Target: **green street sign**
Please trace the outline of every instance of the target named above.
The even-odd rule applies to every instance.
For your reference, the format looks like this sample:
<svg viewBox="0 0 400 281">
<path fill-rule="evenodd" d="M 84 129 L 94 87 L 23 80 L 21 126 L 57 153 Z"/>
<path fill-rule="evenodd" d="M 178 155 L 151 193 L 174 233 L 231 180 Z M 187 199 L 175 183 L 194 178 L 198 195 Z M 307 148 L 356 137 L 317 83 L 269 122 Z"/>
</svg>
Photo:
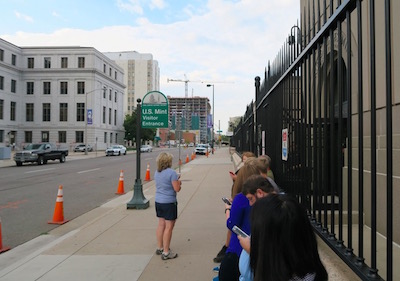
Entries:
<svg viewBox="0 0 400 281">
<path fill-rule="evenodd" d="M 143 102 L 141 108 L 141 124 L 142 128 L 168 128 L 168 117 L 169 113 L 168 108 L 168 100 L 165 95 L 158 91 L 153 91 L 146 94 L 143 98 Z"/>
</svg>

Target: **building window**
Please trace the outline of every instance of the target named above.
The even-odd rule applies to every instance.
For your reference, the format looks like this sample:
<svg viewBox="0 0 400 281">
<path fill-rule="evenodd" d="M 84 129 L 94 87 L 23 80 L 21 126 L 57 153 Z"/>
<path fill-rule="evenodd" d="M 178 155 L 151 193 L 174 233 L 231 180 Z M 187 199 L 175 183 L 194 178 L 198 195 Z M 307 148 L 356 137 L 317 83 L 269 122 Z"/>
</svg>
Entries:
<svg viewBox="0 0 400 281">
<path fill-rule="evenodd" d="M 0 49 L 0 61 L 4 61 L 4 50 L 2 49 Z"/>
<path fill-rule="evenodd" d="M 111 102 L 112 98 L 112 91 L 110 88 L 109 93 L 109 99 Z"/>
<path fill-rule="evenodd" d="M 42 131 L 41 134 L 41 141 L 44 142 L 49 142 L 49 131 Z"/>
<path fill-rule="evenodd" d="M 104 86 L 103 95 L 104 100 L 106 97 L 106 88 Z"/>
<path fill-rule="evenodd" d="M 80 81 L 82 82 L 77 82 L 77 94 L 85 94 L 85 82 L 84 82 Z"/>
<path fill-rule="evenodd" d="M 51 82 L 43 82 L 43 94 L 46 95 L 50 95 L 51 93 Z"/>
<path fill-rule="evenodd" d="M 103 72 L 106 73 L 106 64 L 103 64 Z"/>
<path fill-rule="evenodd" d="M 60 94 L 64 95 L 68 94 L 68 82 L 60 82 Z"/>
<path fill-rule="evenodd" d="M 16 93 L 16 80 L 13 80 L 12 78 L 11 83 L 11 91 L 12 93 Z"/>
<path fill-rule="evenodd" d="M 34 67 L 34 58 L 30 57 L 29 58 L 28 56 L 27 61 L 28 66 L 27 67 L 31 69 L 35 68 Z"/>
<path fill-rule="evenodd" d="M 77 103 L 77 120 L 75 121 L 82 122 L 80 121 L 85 121 L 85 103 Z"/>
<path fill-rule="evenodd" d="M 113 133 L 110 133 L 110 142 L 112 142 L 113 137 Z"/>
<path fill-rule="evenodd" d="M 104 132 L 104 143 L 107 143 L 107 132 Z"/>
<path fill-rule="evenodd" d="M 49 103 L 43 103 L 42 121 L 47 122 L 51 121 L 51 104 Z"/>
<path fill-rule="evenodd" d="M 117 101 L 117 92 L 115 92 L 114 102 L 116 103 Z"/>
<path fill-rule="evenodd" d="M 26 121 L 29 122 L 33 122 L 34 120 L 34 103 L 27 103 L 26 106 Z"/>
<path fill-rule="evenodd" d="M 11 60 L 12 65 L 14 65 L 15 67 L 16 63 L 16 55 L 14 54 L 12 54 L 12 62 Z"/>
<path fill-rule="evenodd" d="M 4 77 L 2 76 L 0 76 L 0 90 L 4 90 Z"/>
<path fill-rule="evenodd" d="M 85 68 L 85 57 L 78 57 L 78 68 Z"/>
<path fill-rule="evenodd" d="M 0 142 L 1 144 L 4 140 L 4 130 L 0 130 Z"/>
<path fill-rule="evenodd" d="M 109 124 L 111 125 L 112 114 L 112 110 L 110 107 L 109 109 Z"/>
<path fill-rule="evenodd" d="M 64 122 L 68 121 L 68 103 L 60 103 L 59 115 L 60 113 L 59 120 L 60 122 Z"/>
<path fill-rule="evenodd" d="M 102 117 L 103 121 L 103 124 L 107 123 L 106 122 L 106 107 L 103 107 L 103 119 Z"/>
<path fill-rule="evenodd" d="M 27 95 L 33 95 L 34 93 L 34 82 L 27 82 Z"/>
<path fill-rule="evenodd" d="M 0 99 L 0 120 L 3 120 L 4 108 L 4 100 Z"/>
<path fill-rule="evenodd" d="M 114 110 L 114 125 L 118 125 L 116 124 L 117 122 L 117 110 Z"/>
<path fill-rule="evenodd" d="M 32 143 L 32 131 L 25 131 L 24 134 L 24 139 L 25 143 Z"/>
<path fill-rule="evenodd" d="M 13 100 L 10 104 L 10 119 L 11 121 L 15 121 L 16 119 L 16 102 L 13 102 Z"/>
<path fill-rule="evenodd" d="M 115 80 L 117 80 L 117 71 L 115 71 Z"/>
<path fill-rule="evenodd" d="M 44 68 L 51 68 L 51 58 L 49 57 L 45 57 L 44 60 Z"/>
<path fill-rule="evenodd" d="M 65 131 L 59 131 L 58 134 L 58 142 L 61 143 L 66 143 L 67 141 L 67 132 Z"/>
<path fill-rule="evenodd" d="M 68 58 L 66 57 L 62 57 L 61 60 L 61 68 L 68 68 Z"/>
<path fill-rule="evenodd" d="M 116 133 L 115 136 L 115 143 L 118 143 L 118 133 Z"/>
<path fill-rule="evenodd" d="M 82 131 L 76 131 L 75 134 L 75 142 L 78 143 L 83 143 L 84 141 L 84 132 Z"/>
<path fill-rule="evenodd" d="M 112 74 L 112 68 L 110 66 L 109 71 L 109 75 L 111 78 Z"/>
</svg>

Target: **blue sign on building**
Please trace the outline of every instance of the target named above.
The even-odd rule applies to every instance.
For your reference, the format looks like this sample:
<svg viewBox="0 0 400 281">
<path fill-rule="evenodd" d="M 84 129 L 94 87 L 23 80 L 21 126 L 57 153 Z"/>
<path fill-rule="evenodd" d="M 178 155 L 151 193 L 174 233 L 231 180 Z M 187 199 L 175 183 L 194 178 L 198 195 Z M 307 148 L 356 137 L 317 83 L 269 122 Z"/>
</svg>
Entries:
<svg viewBox="0 0 400 281">
<path fill-rule="evenodd" d="M 92 109 L 88 109 L 87 112 L 87 124 L 92 124 L 92 119 L 93 121 L 92 114 Z"/>
</svg>

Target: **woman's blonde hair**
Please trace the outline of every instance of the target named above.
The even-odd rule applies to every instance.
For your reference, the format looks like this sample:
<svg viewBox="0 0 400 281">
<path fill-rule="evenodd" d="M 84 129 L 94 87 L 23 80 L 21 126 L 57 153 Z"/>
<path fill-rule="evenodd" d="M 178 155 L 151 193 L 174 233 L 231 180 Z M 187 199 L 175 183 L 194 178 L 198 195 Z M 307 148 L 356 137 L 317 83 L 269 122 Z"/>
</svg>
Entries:
<svg viewBox="0 0 400 281">
<path fill-rule="evenodd" d="M 157 162 L 157 171 L 160 172 L 168 168 L 171 168 L 172 164 L 173 155 L 170 153 L 165 152 L 161 152 L 158 156 L 156 160 Z"/>
<path fill-rule="evenodd" d="M 252 175 L 260 175 L 260 162 L 257 158 L 251 157 L 245 161 L 243 166 L 240 169 L 238 173 L 232 189 L 232 198 L 234 198 L 237 194 L 242 192 L 243 185 L 247 178 L 251 176 Z"/>
</svg>

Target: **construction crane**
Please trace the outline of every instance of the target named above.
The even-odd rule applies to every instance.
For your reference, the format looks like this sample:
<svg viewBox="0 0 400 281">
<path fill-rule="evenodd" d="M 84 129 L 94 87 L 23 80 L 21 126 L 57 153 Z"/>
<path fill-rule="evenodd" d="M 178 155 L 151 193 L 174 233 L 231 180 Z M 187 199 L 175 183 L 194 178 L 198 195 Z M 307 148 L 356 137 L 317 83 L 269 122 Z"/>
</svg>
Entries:
<svg viewBox="0 0 400 281">
<path fill-rule="evenodd" d="M 184 80 L 180 79 L 171 79 L 167 78 L 167 83 L 172 82 L 184 82 L 185 84 L 185 98 L 188 98 L 188 84 L 189 82 L 204 83 L 208 84 L 223 83 L 235 83 L 233 82 L 215 81 L 210 81 L 196 80 L 194 81 L 188 80 L 186 74 L 184 74 L 185 79 Z"/>
<path fill-rule="evenodd" d="M 180 79 L 171 79 L 167 78 L 167 83 L 172 82 L 184 82 L 185 84 L 185 98 L 188 98 L 188 82 L 202 82 L 200 81 L 191 81 L 187 79 L 186 74 L 184 75 L 185 79 L 184 80 Z"/>
</svg>

